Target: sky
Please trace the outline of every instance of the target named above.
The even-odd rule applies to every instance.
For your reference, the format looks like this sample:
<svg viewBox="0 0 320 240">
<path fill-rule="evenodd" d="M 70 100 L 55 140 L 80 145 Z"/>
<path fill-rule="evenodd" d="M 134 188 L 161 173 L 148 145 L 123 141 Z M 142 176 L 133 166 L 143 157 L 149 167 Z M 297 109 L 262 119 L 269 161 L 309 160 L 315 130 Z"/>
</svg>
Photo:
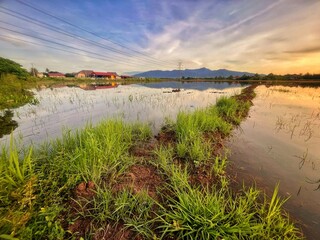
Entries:
<svg viewBox="0 0 320 240">
<path fill-rule="evenodd" d="M 29 69 L 33 66 L 43 72 L 47 67 L 50 71 L 77 72 L 84 69 L 99 71 L 115 71 L 119 73 L 138 72 L 153 70 L 169 70 L 178 69 L 180 61 L 182 69 L 208 68 L 213 70 L 225 69 L 265 74 L 308 73 L 320 73 L 320 0 L 160 0 L 54 0 L 0 0 L 0 56 L 20 63 L 24 68 Z"/>
</svg>

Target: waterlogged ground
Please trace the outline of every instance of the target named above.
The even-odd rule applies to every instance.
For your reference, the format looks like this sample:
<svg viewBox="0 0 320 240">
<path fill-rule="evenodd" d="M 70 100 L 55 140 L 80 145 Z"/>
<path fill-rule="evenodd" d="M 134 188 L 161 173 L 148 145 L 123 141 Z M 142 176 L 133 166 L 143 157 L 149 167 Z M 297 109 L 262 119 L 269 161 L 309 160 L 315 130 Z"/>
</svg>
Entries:
<svg viewBox="0 0 320 240">
<path fill-rule="evenodd" d="M 174 120 L 179 111 L 189 111 L 198 108 L 202 108 L 215 103 L 217 98 L 224 96 L 229 96 L 239 93 L 242 88 L 240 84 L 220 83 L 209 83 L 207 82 L 197 83 L 163 82 L 161 83 L 139 85 L 121 85 L 116 88 L 102 89 L 92 91 L 74 87 L 46 88 L 35 92 L 35 96 L 40 102 L 36 105 L 26 105 L 13 111 L 14 116 L 12 120 L 18 122 L 18 127 L 14 130 L 13 134 L 16 138 L 20 138 L 24 144 L 32 142 L 40 142 L 60 136 L 63 129 L 73 129 L 82 127 L 88 123 L 94 124 L 104 119 L 113 118 L 121 118 L 126 121 L 133 122 L 137 121 L 146 122 L 151 126 L 154 133 L 158 131 L 163 124 L 166 118 L 170 118 Z M 8 134 L 0 139 L 0 143 L 7 143 L 10 137 Z M 178 88 L 180 92 L 175 92 Z"/>
<path fill-rule="evenodd" d="M 286 87 L 280 86 L 272 87 L 258 86 L 255 91 L 257 95 L 253 102 L 254 106 L 251 109 L 249 118 L 241 124 L 241 128 L 237 132 L 230 143 L 231 156 L 230 159 L 233 163 L 239 179 L 250 179 L 254 181 L 261 187 L 265 188 L 268 192 L 272 191 L 276 183 L 280 182 L 280 191 L 283 196 L 291 197 L 286 204 L 286 208 L 294 218 L 301 222 L 307 239 L 320 239 L 320 189 L 318 189 L 320 176 L 320 88 L 300 87 Z"/>
</svg>

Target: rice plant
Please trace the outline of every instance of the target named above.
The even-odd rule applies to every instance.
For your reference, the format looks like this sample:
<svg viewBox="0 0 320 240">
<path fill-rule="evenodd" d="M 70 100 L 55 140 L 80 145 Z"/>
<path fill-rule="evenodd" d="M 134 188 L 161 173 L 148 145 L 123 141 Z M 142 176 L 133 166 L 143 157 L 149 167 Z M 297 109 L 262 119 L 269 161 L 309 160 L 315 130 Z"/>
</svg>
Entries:
<svg viewBox="0 0 320 240">
<path fill-rule="evenodd" d="M 252 104 L 248 101 L 244 102 L 240 102 L 235 98 L 231 97 L 229 98 L 225 97 L 221 97 L 217 102 L 216 104 L 216 108 L 219 113 L 219 115 L 225 119 L 228 122 L 238 125 L 241 121 L 248 111 L 251 105 Z"/>
<path fill-rule="evenodd" d="M 258 203 L 259 191 L 252 188 L 246 189 L 243 194 L 234 195 L 229 191 L 225 189 L 216 189 L 203 191 L 202 189 L 192 188 L 190 185 L 185 188 L 175 187 L 175 196 L 169 198 L 168 204 L 162 206 L 162 213 L 158 216 L 157 220 L 161 234 L 160 238 L 193 239 L 273 239 L 281 237 L 283 239 L 300 239 L 297 234 L 299 230 L 286 220 L 280 215 L 282 202 L 277 196 L 277 187 L 274 193 L 270 205 L 267 200 L 260 204 Z"/>
</svg>

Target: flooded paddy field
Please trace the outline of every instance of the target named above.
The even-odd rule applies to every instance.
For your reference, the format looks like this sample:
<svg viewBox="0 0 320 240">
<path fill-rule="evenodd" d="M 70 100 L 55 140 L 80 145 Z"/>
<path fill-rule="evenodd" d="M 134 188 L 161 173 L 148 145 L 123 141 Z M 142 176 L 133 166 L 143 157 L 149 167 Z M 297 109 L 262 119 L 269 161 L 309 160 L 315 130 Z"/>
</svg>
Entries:
<svg viewBox="0 0 320 240">
<path fill-rule="evenodd" d="M 198 108 L 202 108 L 215 103 L 216 99 L 222 96 L 229 96 L 239 93 L 243 87 L 239 84 L 203 82 L 199 83 L 161 82 L 161 83 L 121 85 L 115 88 L 101 89 L 92 91 L 74 87 L 61 86 L 58 88 L 49 88 L 38 90 L 34 90 L 35 96 L 39 103 L 35 105 L 29 104 L 19 108 L 3 114 L 3 121 L 8 128 L 0 139 L 0 143 L 8 143 L 10 136 L 9 134 L 14 125 L 13 135 L 16 139 L 20 138 L 23 143 L 40 142 L 60 136 L 63 129 L 73 129 L 82 127 L 88 123 L 94 124 L 102 120 L 112 118 L 119 118 L 129 122 L 141 121 L 150 125 L 154 133 L 158 131 L 166 118 L 170 118 L 174 120 L 179 111 L 189 111 Z"/>
<path fill-rule="evenodd" d="M 285 197 L 290 197 L 284 206 L 292 217 L 298 221 L 305 233 L 307 239 L 320 239 L 320 233 L 320 151 L 320 88 L 314 87 L 293 87 L 275 86 L 271 87 L 259 86 L 254 90 L 257 94 L 250 111 L 249 118 L 243 122 L 229 143 L 230 159 L 239 182 L 243 180 L 251 182 L 264 189 L 270 194 L 278 182 L 280 186 L 280 194 Z"/>
<path fill-rule="evenodd" d="M 4 236 L 38 236 L 39 240 L 50 234 L 55 239 L 71 236 L 78 238 L 89 235 L 96 239 L 114 236 L 121 240 L 124 233 L 127 239 L 183 239 L 187 234 L 196 239 L 245 239 L 255 237 L 259 239 L 301 239 L 301 233 L 281 211 L 282 201 L 277 198 L 278 187 L 271 196 L 272 201 L 256 188 L 244 188 L 239 192 L 230 188 L 230 178 L 226 176 L 227 158 L 216 154 L 223 146 L 223 141 L 231 132 L 248 114 L 256 85 L 245 88 L 231 85 L 227 88 L 206 88 L 198 91 L 193 87 L 168 86 L 167 87 L 132 85 L 115 88 L 87 91 L 77 88 L 68 88 L 44 89 L 38 92 L 44 94 L 37 105 L 24 106 L 30 108 L 35 107 L 34 114 L 38 113 L 34 119 L 45 116 L 40 125 L 46 134 L 32 134 L 26 138 L 20 137 L 23 142 L 35 142 L 58 137 L 62 128 L 75 129 L 79 123 L 79 130 L 73 134 L 66 133 L 59 139 L 48 143 L 31 146 L 15 147 L 3 151 L 1 168 L 3 173 L 1 193 L 7 204 L 3 212 Z M 46 125 L 51 113 L 57 126 L 50 134 L 47 129 L 55 124 Z M 82 113 L 87 113 L 93 126 L 82 127 L 88 120 L 81 121 Z M 166 121 L 166 116 L 172 119 L 157 135 L 153 136 Z M 52 108 L 40 111 L 41 102 Z M 16 131 L 23 126 L 17 117 L 11 120 L 20 124 Z M 120 121 L 112 120 L 95 123 L 102 120 L 117 117 Z M 60 120 L 68 119 L 64 113 L 70 113 L 70 119 L 67 123 Z M 22 113 L 12 112 L 23 119 Z M 131 109 L 138 109 L 140 113 L 134 111 L 130 116 Z M 130 124 L 137 121 L 149 124 Z M 102 117 L 94 117 L 104 110 Z M 25 198 L 28 193 L 28 203 L 24 205 Z M 24 175 L 20 177 L 20 169 L 20 165 Z M 232 98 L 222 97 L 231 95 L 237 95 Z M 18 137 L 24 133 L 14 132 Z M 8 114 L 3 119 L 8 119 L 12 115 Z M 18 166 L 18 171 L 14 171 L 13 166 Z M 12 218 L 13 211 L 18 221 Z M 10 140 L 7 134 L 4 142 Z M 19 183 L 12 181 L 12 175 Z"/>
</svg>

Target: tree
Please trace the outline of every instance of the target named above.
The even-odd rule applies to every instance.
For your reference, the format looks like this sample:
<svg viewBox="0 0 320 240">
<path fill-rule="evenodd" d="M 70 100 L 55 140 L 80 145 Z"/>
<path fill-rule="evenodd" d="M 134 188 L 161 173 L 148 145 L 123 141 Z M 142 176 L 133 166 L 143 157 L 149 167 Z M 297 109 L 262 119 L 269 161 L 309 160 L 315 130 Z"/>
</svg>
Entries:
<svg viewBox="0 0 320 240">
<path fill-rule="evenodd" d="M 246 80 L 250 79 L 250 76 L 249 76 L 245 74 L 244 74 L 239 78 L 237 79 L 242 80 Z"/>
<path fill-rule="evenodd" d="M 19 77 L 20 78 L 25 78 L 30 75 L 29 74 L 26 70 L 21 67 L 23 66 L 9 59 L 4 58 L 0 57 L 0 76 L 7 74 L 13 74 Z"/>
<path fill-rule="evenodd" d="M 65 77 L 75 77 L 75 74 L 73 73 L 67 73 L 66 72 Z"/>
<path fill-rule="evenodd" d="M 38 75 L 39 72 L 36 68 L 32 67 L 30 69 L 30 73 L 29 71 L 30 75 L 34 76 L 34 77 Z"/>
</svg>

